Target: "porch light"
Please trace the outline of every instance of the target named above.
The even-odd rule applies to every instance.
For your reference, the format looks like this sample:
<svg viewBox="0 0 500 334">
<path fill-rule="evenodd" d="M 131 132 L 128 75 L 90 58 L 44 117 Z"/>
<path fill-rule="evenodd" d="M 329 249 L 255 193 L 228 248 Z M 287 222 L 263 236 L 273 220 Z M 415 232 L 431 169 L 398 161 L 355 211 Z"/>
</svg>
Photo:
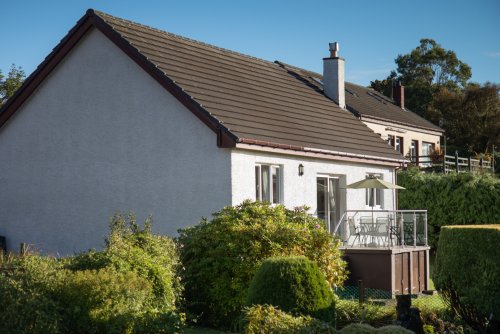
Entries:
<svg viewBox="0 0 500 334">
<path fill-rule="evenodd" d="M 304 174 L 304 166 L 301 164 L 299 164 L 298 169 L 298 175 L 301 176 Z"/>
</svg>

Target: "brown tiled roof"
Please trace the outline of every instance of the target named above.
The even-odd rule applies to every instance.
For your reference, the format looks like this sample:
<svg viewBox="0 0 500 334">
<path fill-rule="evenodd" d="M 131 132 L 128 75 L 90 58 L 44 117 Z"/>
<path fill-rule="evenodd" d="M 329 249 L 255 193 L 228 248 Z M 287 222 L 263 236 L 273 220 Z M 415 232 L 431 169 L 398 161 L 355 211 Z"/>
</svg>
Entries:
<svg viewBox="0 0 500 334">
<path fill-rule="evenodd" d="M 407 109 L 403 109 L 396 105 L 395 101 L 372 89 L 348 82 L 345 82 L 345 98 L 347 108 L 356 115 L 371 118 L 383 120 L 420 128 L 443 132 L 444 130 L 416 114 Z M 309 71 L 280 62 L 277 62 L 305 80 L 314 87 L 322 91 L 322 82 L 323 76 L 317 73 Z"/>
<path fill-rule="evenodd" d="M 403 157 L 349 112 L 340 108 L 332 101 L 278 64 L 199 42 L 95 11 L 89 10 L 69 35 L 79 31 L 78 26 L 92 25 L 98 28 L 148 72 L 218 134 L 223 133 L 226 141 L 306 151 L 310 149 L 364 156 L 372 159 L 390 161 L 402 161 Z M 37 71 L 44 72 L 54 57 L 50 55 Z M 8 109 L 6 115 L 0 115 L 0 127 L 14 111 Z M 66 48 L 64 40 L 73 38 L 67 36 L 53 52 Z M 27 86 L 34 80 L 30 76 Z"/>
</svg>

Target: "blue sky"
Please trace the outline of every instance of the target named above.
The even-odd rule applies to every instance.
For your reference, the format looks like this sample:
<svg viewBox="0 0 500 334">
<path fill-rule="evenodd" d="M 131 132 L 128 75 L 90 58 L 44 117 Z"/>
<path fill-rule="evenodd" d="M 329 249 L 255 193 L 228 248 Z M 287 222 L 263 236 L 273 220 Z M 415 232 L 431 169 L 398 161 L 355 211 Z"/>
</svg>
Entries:
<svg viewBox="0 0 500 334">
<path fill-rule="evenodd" d="M 418 45 L 420 38 L 433 38 L 445 48 L 455 51 L 460 59 L 472 67 L 472 81 L 483 83 L 489 81 L 500 83 L 500 0 L 479 0 L 417 1 L 413 0 L 303 1 L 268 0 L 240 1 L 235 0 L 193 1 L 120 1 L 116 0 L 86 1 L 73 0 L 50 1 L 0 0 L 0 29 L 1 33 L 0 68 L 5 74 L 13 63 L 21 66 L 30 74 L 89 7 L 164 30 L 268 60 L 279 60 L 314 71 L 322 72 L 322 58 L 328 56 L 328 42 L 336 41 L 340 42 L 340 55 L 346 59 L 346 80 L 367 86 L 371 80 L 385 78 L 395 66 L 394 59 L 399 54 L 407 53 Z"/>
</svg>

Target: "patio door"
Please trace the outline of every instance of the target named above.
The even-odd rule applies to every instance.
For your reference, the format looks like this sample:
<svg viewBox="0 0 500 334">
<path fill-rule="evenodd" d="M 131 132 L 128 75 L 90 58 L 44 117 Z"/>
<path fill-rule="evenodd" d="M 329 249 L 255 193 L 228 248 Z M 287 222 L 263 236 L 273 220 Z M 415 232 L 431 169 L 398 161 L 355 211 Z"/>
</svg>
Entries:
<svg viewBox="0 0 500 334">
<path fill-rule="evenodd" d="M 317 214 L 318 218 L 323 219 L 328 225 L 332 231 L 336 223 L 340 220 L 341 214 L 340 182 L 339 177 L 325 177 L 317 177 Z"/>
</svg>

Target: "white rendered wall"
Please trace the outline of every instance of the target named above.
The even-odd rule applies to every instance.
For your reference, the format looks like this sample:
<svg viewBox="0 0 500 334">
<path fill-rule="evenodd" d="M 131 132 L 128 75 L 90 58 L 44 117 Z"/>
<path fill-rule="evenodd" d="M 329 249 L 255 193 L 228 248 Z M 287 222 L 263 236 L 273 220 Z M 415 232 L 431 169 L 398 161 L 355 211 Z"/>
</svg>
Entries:
<svg viewBox="0 0 500 334">
<path fill-rule="evenodd" d="M 155 231 L 175 236 L 178 228 L 196 224 L 202 218 L 230 203 L 230 151 L 216 147 L 216 135 L 96 29 L 89 33 L 44 82 L 0 131 L 0 235 L 6 236 L 8 248 L 18 250 L 20 242 L 27 242 L 43 252 L 65 254 L 101 246 L 108 231 L 108 219 L 117 211 L 136 211 L 141 222 L 149 214 L 153 214 Z"/>
<path fill-rule="evenodd" d="M 393 168 L 374 165 L 366 165 L 355 163 L 306 158 L 246 150 L 235 150 L 231 153 L 232 179 L 232 204 L 236 205 L 247 199 L 255 200 L 255 164 L 260 163 L 281 165 L 283 173 L 283 204 L 289 208 L 305 205 L 309 207 L 312 214 L 316 214 L 317 208 L 317 192 L 316 177 L 325 175 L 341 176 L 341 188 L 345 188 L 346 184 L 350 184 L 365 178 L 368 173 L 382 174 L 385 181 L 394 182 Z M 346 189 L 346 205 L 348 210 L 361 209 L 367 209 L 365 201 L 365 190 Z M 394 208 L 394 199 L 392 191 L 387 190 L 383 192 L 384 209 L 389 210 Z M 304 164 L 304 176 L 298 176 L 298 165 Z"/>
</svg>

